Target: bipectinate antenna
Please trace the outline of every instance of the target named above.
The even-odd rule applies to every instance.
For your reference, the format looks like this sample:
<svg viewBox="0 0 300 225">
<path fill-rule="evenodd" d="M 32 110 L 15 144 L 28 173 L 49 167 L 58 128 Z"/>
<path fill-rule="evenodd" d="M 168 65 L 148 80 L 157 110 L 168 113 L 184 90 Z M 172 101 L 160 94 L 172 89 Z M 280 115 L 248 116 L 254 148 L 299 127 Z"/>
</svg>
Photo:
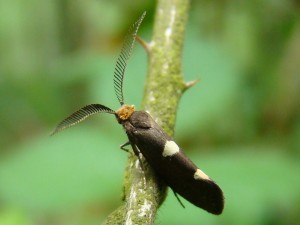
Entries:
<svg viewBox="0 0 300 225">
<path fill-rule="evenodd" d="M 59 123 L 55 129 L 51 134 L 52 135 L 53 135 L 61 131 L 78 123 L 84 120 L 90 116 L 91 115 L 101 112 L 113 114 L 115 114 L 115 111 L 107 107 L 100 104 L 91 104 L 84 107 L 72 114 L 61 122 Z"/>
<path fill-rule="evenodd" d="M 114 87 L 116 95 L 121 105 L 125 104 L 124 103 L 123 90 L 123 83 L 125 70 L 132 51 L 138 30 L 141 23 L 145 16 L 146 12 L 144 12 L 139 18 L 129 29 L 127 33 L 119 56 L 117 61 L 114 73 Z M 55 130 L 50 134 L 53 135 L 84 120 L 90 116 L 97 113 L 102 112 L 108 113 L 116 115 L 116 112 L 109 108 L 100 104 L 91 104 L 82 108 L 71 115 L 58 124 Z M 128 108 L 122 108 L 122 113 L 119 115 L 125 116 L 129 113 L 125 110 Z"/>
<path fill-rule="evenodd" d="M 132 50 L 134 45 L 137 33 L 140 25 L 144 18 L 146 14 L 146 12 L 144 12 L 139 18 L 129 29 L 125 37 L 125 39 L 122 47 L 121 52 L 117 60 L 114 73 L 114 87 L 117 98 L 121 105 L 125 104 L 124 103 L 123 90 L 123 83 L 125 72 L 125 68 L 126 70 L 127 63 L 131 55 Z"/>
</svg>

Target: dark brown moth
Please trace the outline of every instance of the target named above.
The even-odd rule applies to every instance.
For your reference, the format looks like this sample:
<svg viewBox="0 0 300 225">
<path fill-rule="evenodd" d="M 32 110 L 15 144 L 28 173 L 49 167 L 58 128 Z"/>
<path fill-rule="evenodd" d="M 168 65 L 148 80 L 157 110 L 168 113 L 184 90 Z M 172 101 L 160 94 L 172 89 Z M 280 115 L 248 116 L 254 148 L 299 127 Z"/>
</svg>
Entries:
<svg viewBox="0 0 300 225">
<path fill-rule="evenodd" d="M 126 132 L 130 144 L 135 154 L 139 158 L 140 153 L 144 156 L 147 161 L 161 179 L 172 189 L 175 194 L 178 194 L 196 206 L 201 208 L 209 212 L 217 215 L 222 213 L 224 205 L 224 200 L 223 193 L 219 186 L 202 171 L 187 157 L 176 143 L 164 131 L 153 119 L 147 111 L 135 111 L 134 105 L 124 105 L 123 82 L 126 66 L 131 54 L 132 50 L 140 24 L 146 15 L 145 11 L 141 16 L 130 28 L 127 34 L 119 57 L 116 64 L 114 75 L 114 87 L 116 95 L 121 106 L 121 108 L 115 111 L 101 104 L 91 104 L 84 107 L 74 113 L 62 121 L 56 128 L 52 134 L 54 134 L 66 128 L 74 125 L 82 121 L 91 115 L 101 112 L 109 113 L 115 115 L 119 124 L 121 124 Z M 120 148 L 124 148 L 125 144 Z"/>
</svg>

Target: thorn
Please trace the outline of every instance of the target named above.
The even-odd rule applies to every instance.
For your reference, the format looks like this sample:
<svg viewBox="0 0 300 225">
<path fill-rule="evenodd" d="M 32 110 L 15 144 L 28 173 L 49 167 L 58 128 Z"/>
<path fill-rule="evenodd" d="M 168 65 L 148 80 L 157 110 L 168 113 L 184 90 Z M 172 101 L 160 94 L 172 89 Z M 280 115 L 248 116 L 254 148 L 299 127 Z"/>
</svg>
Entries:
<svg viewBox="0 0 300 225">
<path fill-rule="evenodd" d="M 192 81 L 186 82 L 184 87 L 184 91 L 185 91 L 193 86 L 200 81 L 198 80 L 194 80 Z"/>
<path fill-rule="evenodd" d="M 146 43 L 143 39 L 136 35 L 133 36 L 137 39 L 135 40 L 140 43 L 142 47 L 146 50 L 147 54 L 150 54 L 150 49 L 148 43 Z"/>
</svg>

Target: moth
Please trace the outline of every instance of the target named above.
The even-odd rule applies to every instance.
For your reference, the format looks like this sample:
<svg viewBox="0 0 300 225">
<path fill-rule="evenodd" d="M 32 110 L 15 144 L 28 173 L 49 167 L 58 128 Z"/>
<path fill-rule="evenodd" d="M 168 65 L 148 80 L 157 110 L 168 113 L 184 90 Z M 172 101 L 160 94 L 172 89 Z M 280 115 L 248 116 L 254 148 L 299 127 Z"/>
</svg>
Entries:
<svg viewBox="0 0 300 225">
<path fill-rule="evenodd" d="M 122 125 L 128 137 L 129 142 L 121 146 L 122 150 L 128 144 L 130 144 L 135 155 L 140 159 L 139 154 L 141 153 L 149 164 L 160 178 L 172 189 L 176 196 L 177 193 L 196 206 L 201 208 L 213 214 L 217 215 L 222 213 L 224 205 L 224 200 L 223 193 L 219 186 L 208 176 L 193 163 L 183 152 L 170 136 L 168 136 L 165 132 L 154 120 L 148 112 L 144 111 L 135 111 L 135 106 L 124 104 L 123 87 L 123 83 L 126 66 L 132 52 L 138 30 L 145 16 L 145 11 L 140 17 L 129 29 L 125 37 L 125 40 L 116 64 L 114 74 L 114 90 L 121 107 L 116 111 L 100 104 L 91 104 L 84 107 L 74 113 L 62 121 L 51 134 L 55 134 L 60 131 L 76 124 L 84 120 L 90 116 L 97 113 L 107 113 L 115 115 L 118 123 Z"/>
</svg>

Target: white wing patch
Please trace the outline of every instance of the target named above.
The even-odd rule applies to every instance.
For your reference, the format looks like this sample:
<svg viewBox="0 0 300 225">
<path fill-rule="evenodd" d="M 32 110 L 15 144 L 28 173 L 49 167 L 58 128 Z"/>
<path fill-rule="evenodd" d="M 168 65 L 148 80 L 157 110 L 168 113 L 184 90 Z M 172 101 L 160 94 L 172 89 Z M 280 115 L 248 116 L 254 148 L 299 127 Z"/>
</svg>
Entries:
<svg viewBox="0 0 300 225">
<path fill-rule="evenodd" d="M 210 179 L 204 172 L 199 169 L 198 168 L 194 174 L 194 179 L 198 180 L 203 179 L 205 179 L 210 180 Z"/>
<path fill-rule="evenodd" d="M 164 156 L 162 157 L 173 156 L 175 154 L 179 152 L 179 148 L 177 144 L 173 141 L 166 141 L 162 155 Z"/>
</svg>

